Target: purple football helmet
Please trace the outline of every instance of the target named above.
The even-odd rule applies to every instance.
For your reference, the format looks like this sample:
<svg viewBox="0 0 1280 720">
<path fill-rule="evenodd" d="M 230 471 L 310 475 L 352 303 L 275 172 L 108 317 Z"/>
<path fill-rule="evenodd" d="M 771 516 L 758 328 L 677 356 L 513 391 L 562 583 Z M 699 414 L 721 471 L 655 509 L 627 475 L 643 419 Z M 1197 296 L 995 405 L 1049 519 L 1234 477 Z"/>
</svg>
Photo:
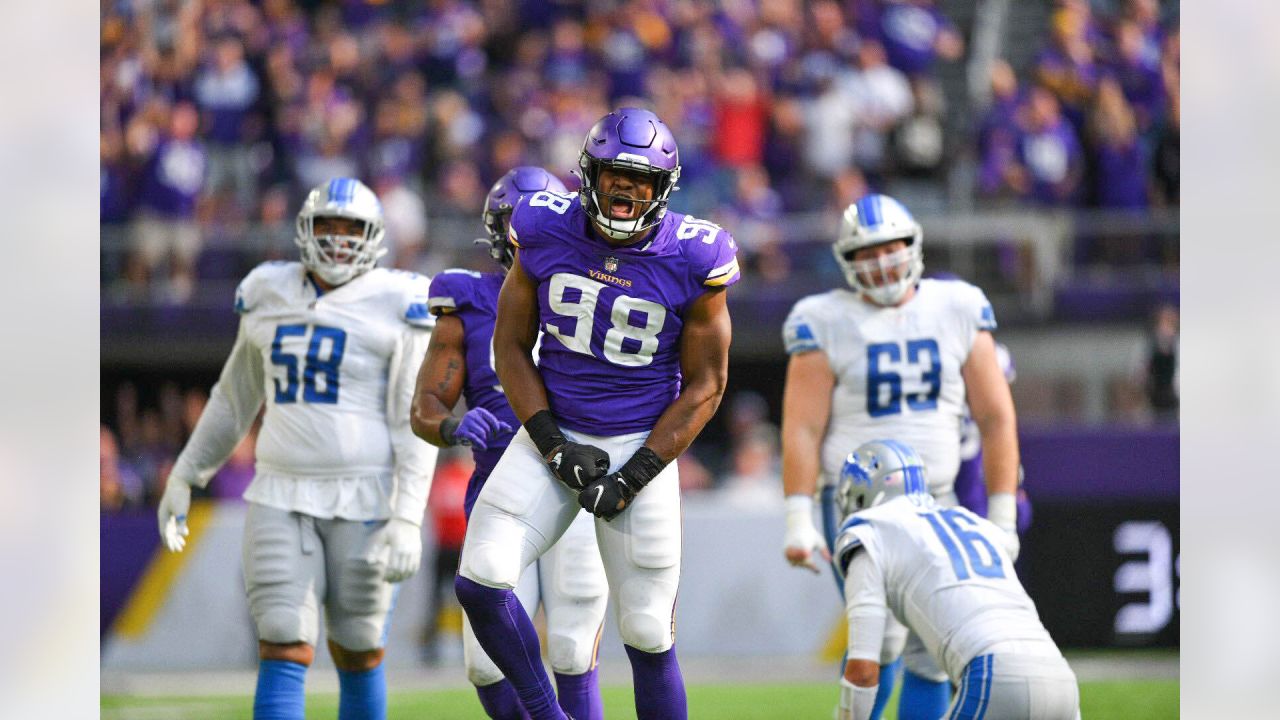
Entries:
<svg viewBox="0 0 1280 720">
<path fill-rule="evenodd" d="M 509 171 L 496 182 L 487 194 L 482 219 L 488 237 L 475 242 L 488 244 L 490 255 L 506 269 L 511 267 L 513 259 L 512 247 L 508 239 L 508 228 L 511 215 L 520 197 L 526 194 L 542 191 L 568 193 L 565 185 L 555 176 L 543 168 L 534 166 L 520 166 Z"/>
<path fill-rule="evenodd" d="M 611 112 L 594 125 L 585 140 L 579 161 L 583 181 L 579 193 L 583 207 L 599 230 L 614 240 L 626 240 L 658 224 L 665 214 L 669 195 L 675 189 L 680 173 L 679 157 L 676 141 L 668 128 L 654 113 L 640 108 L 626 107 Z M 600 174 L 605 169 L 650 175 L 654 184 L 653 200 L 638 202 L 632 197 L 602 193 L 598 190 Z M 636 203 L 642 207 L 634 219 L 614 219 L 600 207 L 601 199 L 608 205 L 614 201 Z"/>
</svg>

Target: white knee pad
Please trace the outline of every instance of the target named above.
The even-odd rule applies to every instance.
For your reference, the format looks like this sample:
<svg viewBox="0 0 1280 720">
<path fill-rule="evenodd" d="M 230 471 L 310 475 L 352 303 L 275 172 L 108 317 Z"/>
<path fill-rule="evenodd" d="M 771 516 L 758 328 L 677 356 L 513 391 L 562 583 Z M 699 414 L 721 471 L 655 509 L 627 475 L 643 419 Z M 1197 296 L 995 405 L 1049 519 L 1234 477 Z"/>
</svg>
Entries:
<svg viewBox="0 0 1280 720">
<path fill-rule="evenodd" d="M 608 585 L 596 540 L 593 517 L 581 512 L 560 540 L 540 559 L 538 566 L 541 583 L 543 605 L 546 611 L 549 659 L 555 672 L 575 675 L 587 672 L 594 666 L 599 637 L 607 605 Z"/>
<path fill-rule="evenodd" d="M 638 650 L 651 653 L 664 652 L 674 644 L 674 604 L 676 593 L 676 583 L 653 578 L 640 577 L 627 580 L 617 592 L 617 613 L 619 632 L 624 643 Z"/>
<path fill-rule="evenodd" d="M 278 644 L 288 644 L 303 642 L 314 645 L 316 640 L 315 633 L 304 633 L 300 609 L 281 606 L 261 611 L 256 619 L 259 640 L 269 643 Z"/>
</svg>

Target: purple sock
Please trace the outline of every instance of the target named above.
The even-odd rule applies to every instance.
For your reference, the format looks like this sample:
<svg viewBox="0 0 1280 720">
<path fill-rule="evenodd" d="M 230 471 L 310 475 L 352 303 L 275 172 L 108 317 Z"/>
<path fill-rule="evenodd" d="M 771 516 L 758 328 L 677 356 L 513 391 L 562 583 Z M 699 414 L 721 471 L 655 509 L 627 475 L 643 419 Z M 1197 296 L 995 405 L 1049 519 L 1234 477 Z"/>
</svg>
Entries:
<svg viewBox="0 0 1280 720">
<path fill-rule="evenodd" d="M 602 720 L 604 716 L 602 700 L 597 678 L 597 668 L 593 667 L 589 672 L 576 675 L 555 673 L 556 685 L 561 708 L 575 720 Z"/>
<path fill-rule="evenodd" d="M 455 589 L 458 599 L 469 619 L 477 639 L 488 655 L 511 683 L 532 720 L 568 720 L 557 703 L 550 679 L 542 665 L 539 639 L 531 620 L 512 590 L 487 587 L 458 574 L 455 580 Z"/>
<path fill-rule="evenodd" d="M 496 683 L 475 688 L 480 702 L 488 717 L 494 720 L 529 720 L 529 716 L 524 710 L 514 688 L 508 680 L 504 679 Z"/>
<path fill-rule="evenodd" d="M 680 720 L 688 717 L 686 692 L 676 656 L 674 646 L 666 651 L 658 653 L 648 653 L 624 645 L 632 666 L 637 720 Z"/>
</svg>

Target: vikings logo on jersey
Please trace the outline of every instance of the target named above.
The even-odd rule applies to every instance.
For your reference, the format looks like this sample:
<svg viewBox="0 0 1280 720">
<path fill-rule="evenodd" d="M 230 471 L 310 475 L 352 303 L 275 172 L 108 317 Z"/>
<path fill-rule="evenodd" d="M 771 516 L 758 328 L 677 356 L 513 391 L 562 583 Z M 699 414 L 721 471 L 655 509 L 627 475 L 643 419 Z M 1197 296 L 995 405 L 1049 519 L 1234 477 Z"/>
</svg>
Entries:
<svg viewBox="0 0 1280 720">
<path fill-rule="evenodd" d="M 566 428 L 594 434 L 617 435 L 651 429 L 660 414 L 680 392 L 679 340 L 686 306 L 709 288 L 726 287 L 741 278 L 730 233 L 711 223 L 677 213 L 666 213 L 646 241 L 616 248 L 591 231 L 585 211 L 574 195 L 541 192 L 523 197 L 512 217 L 510 237 L 519 249 L 520 267 L 538 283 L 541 329 L 545 334 L 538 362 L 553 413 Z"/>
</svg>

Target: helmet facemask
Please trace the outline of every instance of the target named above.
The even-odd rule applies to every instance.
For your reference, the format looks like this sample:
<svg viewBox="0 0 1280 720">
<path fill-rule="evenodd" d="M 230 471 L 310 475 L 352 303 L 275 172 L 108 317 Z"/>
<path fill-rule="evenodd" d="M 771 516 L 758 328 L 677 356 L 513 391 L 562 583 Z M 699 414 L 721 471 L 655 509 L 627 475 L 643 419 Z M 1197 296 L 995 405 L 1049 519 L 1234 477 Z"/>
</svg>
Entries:
<svg viewBox="0 0 1280 720">
<path fill-rule="evenodd" d="M 495 210 L 485 209 L 482 215 L 482 221 L 488 238 L 477 239 L 476 243 L 487 244 L 490 256 L 506 270 L 510 269 L 513 263 L 514 255 L 513 247 L 509 239 L 509 226 L 513 211 L 511 204 L 503 203 Z"/>
<path fill-rule="evenodd" d="M 849 285 L 881 306 L 893 306 L 899 303 L 920 279 L 923 273 L 922 246 L 911 237 L 901 238 L 908 245 L 900 250 L 860 260 L 854 260 L 859 251 L 868 247 L 842 249 L 840 242 L 833 245 L 833 251 Z"/>
<path fill-rule="evenodd" d="M 330 285 L 342 285 L 374 267 L 379 258 L 387 252 L 381 245 L 385 230 L 380 218 L 374 221 L 341 213 L 324 213 L 314 214 L 303 212 L 297 217 L 297 235 L 295 240 L 300 248 L 302 264 Z M 328 232 L 317 236 L 315 229 L 316 221 L 330 218 L 344 220 L 357 226 L 356 230 L 344 232 Z"/>
<path fill-rule="evenodd" d="M 634 160 L 622 158 L 607 160 L 593 157 L 584 149 L 579 162 L 582 173 L 582 183 L 579 194 L 587 214 L 602 233 L 615 240 L 627 240 L 657 225 L 664 217 L 669 196 L 676 188 L 680 168 L 666 170 L 652 167 L 643 156 L 636 156 Z M 652 198 L 647 200 L 632 196 L 640 193 L 606 193 L 600 189 L 600 176 L 606 170 L 611 170 L 621 175 L 633 175 L 630 181 L 634 187 L 640 182 L 651 182 L 653 189 Z M 631 219 L 614 218 L 609 210 L 615 202 L 628 204 L 634 208 Z M 644 181 L 633 177 L 637 174 L 644 176 Z"/>
</svg>

